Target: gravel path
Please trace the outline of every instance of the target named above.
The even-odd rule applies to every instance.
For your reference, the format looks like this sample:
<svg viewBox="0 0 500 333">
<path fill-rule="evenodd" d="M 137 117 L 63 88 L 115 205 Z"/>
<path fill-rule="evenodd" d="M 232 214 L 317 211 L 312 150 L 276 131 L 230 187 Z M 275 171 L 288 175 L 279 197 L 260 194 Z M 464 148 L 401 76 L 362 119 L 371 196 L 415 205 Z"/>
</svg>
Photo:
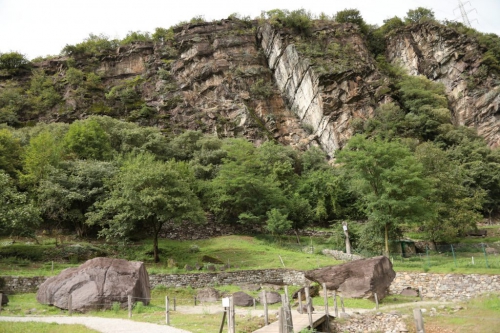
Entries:
<svg viewBox="0 0 500 333">
<path fill-rule="evenodd" d="M 155 333 L 191 333 L 188 331 L 165 325 L 160 325 L 123 319 L 116 319 L 92 317 L 59 317 L 55 316 L 47 317 L 48 316 L 40 317 L 8 317 L 0 316 L 0 321 L 19 322 L 25 322 L 32 321 L 63 324 L 81 324 L 100 332 L 105 333 L 136 333 L 140 332 Z"/>
</svg>

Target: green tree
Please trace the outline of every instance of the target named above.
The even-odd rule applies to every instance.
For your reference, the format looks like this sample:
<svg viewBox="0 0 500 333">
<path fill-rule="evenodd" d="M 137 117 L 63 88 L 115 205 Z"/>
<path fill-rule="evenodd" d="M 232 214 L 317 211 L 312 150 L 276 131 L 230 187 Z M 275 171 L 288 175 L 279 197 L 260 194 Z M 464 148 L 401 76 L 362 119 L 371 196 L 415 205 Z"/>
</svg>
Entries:
<svg viewBox="0 0 500 333">
<path fill-rule="evenodd" d="M 53 168 L 58 165 L 62 158 L 62 151 L 59 138 L 47 129 L 30 138 L 29 144 L 25 150 L 23 158 L 23 173 L 20 178 L 22 184 L 27 185 L 36 185 L 41 180 L 45 178 Z"/>
<path fill-rule="evenodd" d="M 364 33 L 368 32 L 368 27 L 360 13 L 359 10 L 355 9 L 346 9 L 336 13 L 334 17 L 336 22 L 343 23 L 352 23 L 358 25 L 362 33 Z"/>
<path fill-rule="evenodd" d="M 85 215 L 97 200 L 101 198 L 106 192 L 105 185 L 105 181 L 113 177 L 116 171 L 116 167 L 111 162 L 103 162 L 91 160 L 78 160 L 62 162 L 57 169 L 55 167 L 46 178 L 42 180 L 36 190 L 37 204 L 43 215 L 46 221 L 54 222 L 59 227 L 67 227 L 76 230 L 78 236 L 82 237 L 86 234 L 87 228 Z"/>
<path fill-rule="evenodd" d="M 25 69 L 29 69 L 31 63 L 24 55 L 18 52 L 11 52 L 7 53 L 0 53 L 0 71 L 3 70 L 10 74 L 17 74 L 20 70 Z"/>
<path fill-rule="evenodd" d="M 88 159 L 105 160 L 110 159 L 112 155 L 112 151 L 109 138 L 105 131 L 95 119 L 88 119 L 81 121 L 76 121 L 71 124 L 63 140 L 63 145 L 67 153 L 81 159 Z"/>
<path fill-rule="evenodd" d="M 383 234 L 386 255 L 389 255 L 389 236 L 396 234 L 401 225 L 407 223 L 413 223 L 425 221 L 434 216 L 433 210 L 426 200 L 431 190 L 431 183 L 424 177 L 422 164 L 418 162 L 407 147 L 395 141 L 390 142 L 381 140 L 369 140 L 359 134 L 350 139 L 346 148 L 339 153 L 338 160 L 351 175 L 353 189 L 358 192 L 365 206 L 365 212 L 371 226 L 374 230 Z"/>
<path fill-rule="evenodd" d="M 415 155 L 417 159 L 424 166 L 424 174 L 432 183 L 432 190 L 429 197 L 429 202 L 435 207 L 436 215 L 431 218 L 423 221 L 421 229 L 426 233 L 427 239 L 435 243 L 439 241 L 452 241 L 455 237 L 466 234 L 466 232 L 476 228 L 477 223 L 481 218 L 480 211 L 485 192 L 481 189 L 471 192 L 464 185 L 465 176 L 459 165 L 454 161 L 450 160 L 446 152 L 437 147 L 435 144 L 428 142 L 418 146 Z"/>
<path fill-rule="evenodd" d="M 20 140 L 14 137 L 11 131 L 7 129 L 0 129 L 0 169 L 4 170 L 9 176 L 14 178 L 17 177 L 17 173 L 20 171 L 22 163 L 22 158 L 23 150 L 20 143 Z"/>
<path fill-rule="evenodd" d="M 34 232 L 41 221 L 38 210 L 28 199 L 25 193 L 20 193 L 13 184 L 9 175 L 2 170 L 0 170 L 0 234 L 8 234 L 22 236 L 34 236 Z"/>
<path fill-rule="evenodd" d="M 266 213 L 267 217 L 266 229 L 274 236 L 278 238 L 281 244 L 281 238 L 283 234 L 290 230 L 292 226 L 292 222 L 288 218 L 287 214 L 281 213 L 279 209 L 274 208 Z"/>
<path fill-rule="evenodd" d="M 153 249 L 155 262 L 159 262 L 158 241 L 158 235 L 163 225 L 168 222 L 180 223 L 203 222 L 205 217 L 198 199 L 191 189 L 189 183 L 193 177 L 190 175 L 186 163 L 173 161 L 165 162 L 156 160 L 152 154 L 142 153 L 135 156 L 128 156 L 119 171 L 112 179 L 109 184 L 109 195 L 95 204 L 97 210 L 87 214 L 89 224 L 100 224 L 102 228 L 98 235 L 108 238 L 123 238 L 131 236 L 133 232 L 142 228 L 153 231 Z"/>
<path fill-rule="evenodd" d="M 205 196 L 209 210 L 213 212 L 218 220 L 227 223 L 263 223 L 267 213 L 271 208 L 285 207 L 285 199 L 279 183 L 271 176 L 262 172 L 262 163 L 260 163 L 256 148 L 249 142 L 243 139 L 230 139 L 225 141 L 223 149 L 227 151 L 227 156 L 224 160 L 224 164 L 220 168 L 217 176 L 209 183 Z"/>
<path fill-rule="evenodd" d="M 405 18 L 405 22 L 408 23 L 417 23 L 425 21 L 434 20 L 435 20 L 434 12 L 430 9 L 422 7 L 417 7 L 419 8 L 413 9 L 408 11 Z"/>
</svg>

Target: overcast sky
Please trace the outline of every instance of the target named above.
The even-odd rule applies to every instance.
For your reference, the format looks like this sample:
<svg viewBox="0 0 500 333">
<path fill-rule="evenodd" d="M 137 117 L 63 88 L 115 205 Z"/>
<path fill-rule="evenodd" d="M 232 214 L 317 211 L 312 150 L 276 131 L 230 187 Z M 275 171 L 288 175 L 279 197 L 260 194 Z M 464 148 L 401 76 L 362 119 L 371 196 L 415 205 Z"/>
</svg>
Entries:
<svg viewBox="0 0 500 333">
<path fill-rule="evenodd" d="M 0 0 L 0 52 L 19 51 L 31 59 L 38 56 L 57 55 L 66 44 L 75 44 L 81 42 L 91 33 L 98 34 L 102 33 L 112 38 L 122 38 L 130 31 L 146 31 L 153 32 L 156 27 L 167 28 L 181 21 L 189 21 L 193 16 L 203 15 L 206 20 L 223 19 L 235 12 L 254 18 L 259 15 L 262 10 L 283 9 L 293 10 L 303 8 L 317 14 L 324 12 L 330 15 L 347 8 L 357 8 L 367 23 L 381 25 L 384 19 L 394 16 L 404 17 L 407 11 L 421 6 L 432 9 L 439 20 L 447 19 L 451 20 L 460 18 L 457 0 L 309 0 L 305 1 L 287 0 L 175 0 L 33 0 Z M 483 32 L 493 32 L 500 36 L 500 0 L 471 0 L 463 3 L 473 27 Z"/>
</svg>

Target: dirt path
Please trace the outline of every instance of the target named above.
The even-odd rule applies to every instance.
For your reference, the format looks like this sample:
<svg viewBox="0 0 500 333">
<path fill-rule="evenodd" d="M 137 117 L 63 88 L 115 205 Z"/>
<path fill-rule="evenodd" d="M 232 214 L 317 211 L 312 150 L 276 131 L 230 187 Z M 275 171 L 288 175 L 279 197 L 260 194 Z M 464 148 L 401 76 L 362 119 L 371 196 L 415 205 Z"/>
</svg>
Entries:
<svg viewBox="0 0 500 333">
<path fill-rule="evenodd" d="M 160 325 L 123 319 L 116 319 L 93 317 L 59 317 L 55 316 L 47 317 L 6 317 L 0 316 L 0 321 L 17 322 L 25 322 L 32 321 L 63 324 L 80 324 L 103 333 L 136 333 L 140 332 L 155 333 L 191 333 L 188 331 L 165 325 Z"/>
</svg>

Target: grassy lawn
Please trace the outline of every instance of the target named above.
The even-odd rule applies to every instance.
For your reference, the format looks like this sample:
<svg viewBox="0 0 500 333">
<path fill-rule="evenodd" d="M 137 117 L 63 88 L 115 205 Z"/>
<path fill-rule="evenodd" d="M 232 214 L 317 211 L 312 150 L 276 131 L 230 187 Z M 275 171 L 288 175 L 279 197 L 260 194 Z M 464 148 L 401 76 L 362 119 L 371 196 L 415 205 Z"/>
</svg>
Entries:
<svg viewBox="0 0 500 333">
<path fill-rule="evenodd" d="M 317 238 L 301 237 L 301 244 L 297 243 L 296 237 L 284 237 L 280 244 L 268 236 L 262 235 L 253 237 L 232 235 L 203 240 L 181 241 L 161 239 L 159 245 L 161 262 L 152 263 L 152 241 L 147 239 L 140 242 L 122 244 L 116 243 L 112 244 L 99 241 L 77 241 L 68 239 L 62 245 L 49 238 L 40 238 L 38 244 L 28 239 L 22 240 L 0 239 L 0 270 L 3 275 L 32 276 L 48 276 L 55 275 L 65 268 L 77 266 L 92 257 L 101 256 L 117 257 L 132 260 L 145 261 L 149 274 L 186 273 L 185 266 L 207 266 L 205 258 L 209 257 L 220 262 L 215 266 L 229 265 L 231 270 L 239 270 L 283 268 L 306 270 L 338 264 L 342 262 L 321 254 L 321 250 L 329 247 L 329 238 Z M 461 273 L 500 274 L 500 255 L 493 253 L 485 255 L 481 246 L 476 243 L 461 243 L 460 247 L 456 249 L 454 258 L 451 248 L 443 252 L 429 251 L 429 256 L 425 253 L 406 258 L 396 255 L 390 255 L 395 271 L 407 271 L 441 273 Z M 500 243 L 490 243 L 496 246 L 500 247 Z M 492 238 L 498 242 L 498 238 Z"/>
<path fill-rule="evenodd" d="M 54 241 L 46 240 L 37 244 L 29 240 L 18 241 L 14 243 L 7 239 L 0 240 L 0 270 L 3 275 L 34 276 L 46 276 L 58 274 L 62 269 L 80 264 L 90 257 L 102 255 L 124 258 L 130 260 L 145 261 L 149 274 L 172 273 L 183 273 L 186 264 L 193 266 L 197 264 L 204 266 L 203 257 L 207 256 L 218 260 L 221 264 L 228 264 L 234 270 L 282 268 L 284 263 L 286 268 L 301 269 L 305 270 L 341 263 L 332 258 L 324 256 L 319 252 L 326 247 L 323 240 L 317 239 L 311 244 L 310 239 L 304 239 L 302 245 L 298 245 L 295 237 L 285 238 L 280 245 L 267 236 L 256 237 L 242 236 L 224 236 L 205 240 L 190 241 L 160 240 L 159 244 L 161 261 L 156 264 L 152 262 L 152 240 L 145 240 L 137 243 L 119 244 L 111 244 L 92 242 L 72 242 L 56 246 Z M 52 260 L 54 260 L 54 269 L 52 272 Z"/>
</svg>

